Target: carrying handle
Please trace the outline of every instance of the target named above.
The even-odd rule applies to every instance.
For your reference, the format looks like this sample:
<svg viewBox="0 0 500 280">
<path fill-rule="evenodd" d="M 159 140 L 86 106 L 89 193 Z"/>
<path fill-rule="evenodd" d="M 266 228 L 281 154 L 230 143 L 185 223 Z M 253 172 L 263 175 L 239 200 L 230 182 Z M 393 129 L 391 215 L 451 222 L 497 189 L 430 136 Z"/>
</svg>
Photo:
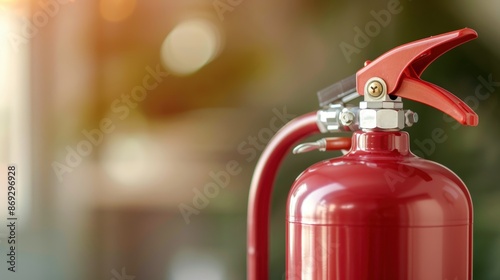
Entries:
<svg viewBox="0 0 500 280">
<path fill-rule="evenodd" d="M 294 119 L 281 128 L 271 140 L 263 152 L 258 162 L 252 179 L 249 197 L 247 219 L 247 280 L 269 280 L 269 227 L 271 196 L 275 179 L 278 171 L 278 167 L 293 146 L 297 142 L 308 136 L 315 134 L 320 133 L 317 123 L 317 113 L 313 112 Z"/>
</svg>

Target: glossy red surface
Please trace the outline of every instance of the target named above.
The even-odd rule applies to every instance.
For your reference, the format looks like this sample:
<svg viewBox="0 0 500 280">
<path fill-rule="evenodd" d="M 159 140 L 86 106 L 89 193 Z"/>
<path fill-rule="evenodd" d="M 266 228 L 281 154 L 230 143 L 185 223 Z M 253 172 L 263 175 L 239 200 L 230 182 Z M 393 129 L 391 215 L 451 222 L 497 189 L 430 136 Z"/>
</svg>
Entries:
<svg viewBox="0 0 500 280">
<path fill-rule="evenodd" d="M 472 203 L 468 192 L 462 181 L 451 171 L 439 164 L 419 158 L 409 152 L 409 135 L 404 132 L 358 132 L 353 135 L 353 146 L 350 152 L 344 156 L 315 164 L 302 173 L 295 182 L 289 195 L 287 218 L 287 280 L 360 280 L 364 279 L 381 280 L 403 279 L 408 280 L 471 280 L 472 224 Z"/>
<path fill-rule="evenodd" d="M 420 79 L 422 72 L 437 58 L 451 49 L 478 37 L 477 33 L 473 30 L 469 28 L 462 29 L 438 35 L 408 43 L 397 47 L 385 53 L 358 71 L 356 75 L 357 92 L 363 96 L 365 85 L 370 78 L 377 77 L 383 79 L 387 86 L 387 93 L 419 102 L 433 107 L 449 115 L 462 124 L 474 126 L 478 124 L 478 116 L 468 105 L 446 90 L 438 86 Z"/>
</svg>

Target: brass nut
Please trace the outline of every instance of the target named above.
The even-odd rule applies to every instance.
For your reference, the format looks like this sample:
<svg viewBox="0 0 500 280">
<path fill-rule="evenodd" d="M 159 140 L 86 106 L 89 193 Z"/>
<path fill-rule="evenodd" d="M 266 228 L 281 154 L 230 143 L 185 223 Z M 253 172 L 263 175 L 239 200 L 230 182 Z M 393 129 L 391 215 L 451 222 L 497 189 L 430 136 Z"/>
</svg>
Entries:
<svg viewBox="0 0 500 280">
<path fill-rule="evenodd" d="M 367 87 L 368 94 L 373 97 L 379 97 L 383 92 L 383 84 L 378 81 L 373 81 L 369 83 Z"/>
</svg>

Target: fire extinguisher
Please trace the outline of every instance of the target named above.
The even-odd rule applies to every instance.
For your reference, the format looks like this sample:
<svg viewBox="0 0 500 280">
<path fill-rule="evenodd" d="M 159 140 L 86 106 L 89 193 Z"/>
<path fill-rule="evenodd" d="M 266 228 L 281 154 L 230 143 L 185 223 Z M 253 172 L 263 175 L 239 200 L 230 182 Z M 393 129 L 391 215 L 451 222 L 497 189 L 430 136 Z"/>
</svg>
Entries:
<svg viewBox="0 0 500 280">
<path fill-rule="evenodd" d="M 422 73 L 430 63 L 449 50 L 478 36 L 474 30 L 466 28 L 412 42 L 395 48 L 372 61 L 368 61 L 356 74 L 318 92 L 321 110 L 294 119 L 277 132 L 264 151 L 256 167 L 250 190 L 248 209 L 247 280 L 268 280 L 270 200 L 274 182 L 280 163 L 297 141 L 316 133 L 354 132 L 352 138 L 325 138 L 315 142 L 298 145 L 292 152 L 348 150 L 343 156 L 316 163 L 301 173 L 295 181 L 288 196 L 286 220 L 286 280 L 470 280 L 472 276 L 472 202 L 467 188 L 458 176 L 442 165 L 417 157 L 410 151 L 409 134 L 400 130 L 418 122 L 417 114 L 403 107 L 404 97 L 439 109 L 464 125 L 476 126 L 479 118 L 470 107 L 445 89 L 420 79 Z M 364 97 L 357 107 L 347 104 L 359 97 Z"/>
</svg>

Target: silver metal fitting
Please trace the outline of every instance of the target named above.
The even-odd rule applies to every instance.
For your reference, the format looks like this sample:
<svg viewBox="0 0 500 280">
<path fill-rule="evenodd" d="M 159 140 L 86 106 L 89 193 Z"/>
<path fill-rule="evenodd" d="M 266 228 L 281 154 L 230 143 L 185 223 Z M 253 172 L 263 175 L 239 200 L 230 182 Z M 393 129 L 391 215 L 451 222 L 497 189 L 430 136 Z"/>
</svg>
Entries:
<svg viewBox="0 0 500 280">
<path fill-rule="evenodd" d="M 377 130 L 399 130 L 405 128 L 405 118 L 402 100 L 400 97 L 390 96 L 387 92 L 387 86 L 384 80 L 378 77 L 373 77 L 366 82 L 364 92 L 364 101 L 360 102 L 359 125 L 360 129 Z"/>
<path fill-rule="evenodd" d="M 332 132 L 355 131 L 359 129 L 359 108 L 355 107 L 346 107 L 341 104 L 330 104 L 328 108 L 318 111 L 318 119 L 317 123 L 319 128 L 322 133 Z"/>
<path fill-rule="evenodd" d="M 403 103 L 400 101 L 371 101 L 369 102 L 363 101 L 361 102 L 360 103 L 360 108 L 363 109 L 403 109 Z"/>
<path fill-rule="evenodd" d="M 411 127 L 413 124 L 418 122 L 418 115 L 417 113 L 410 110 L 407 110 L 405 113 L 405 123 L 407 127 Z"/>
<path fill-rule="evenodd" d="M 354 121 L 356 116 L 355 117 L 354 113 L 345 108 L 344 108 L 340 114 L 340 121 L 342 125 L 347 126 L 351 125 Z"/>
<path fill-rule="evenodd" d="M 399 130 L 405 128 L 405 118 L 403 110 L 391 109 L 362 109 L 359 114 L 359 118 L 360 122 L 359 127 L 363 129 L 371 129 L 378 130 L 376 129 L 384 130 L 391 129 L 389 130 L 397 129 Z"/>
<path fill-rule="evenodd" d="M 296 146 L 293 150 L 293 154 L 305 153 L 308 152 L 317 150 L 322 151 L 326 151 L 326 146 L 327 144 L 326 139 L 323 138 L 315 142 L 309 142 L 300 144 Z"/>
<path fill-rule="evenodd" d="M 309 152 L 314 151 L 319 151 L 323 152 L 327 150 L 327 140 L 324 138 L 314 142 L 309 142 L 300 144 L 296 146 L 293 150 L 293 154 L 297 154 Z M 348 151 L 348 150 L 341 149 L 343 150 L 339 150 L 345 155 Z"/>
<path fill-rule="evenodd" d="M 400 130 L 411 126 L 418 121 L 418 115 L 410 110 L 404 110 L 401 97 L 389 95 L 387 85 L 384 80 L 378 77 L 373 77 L 366 82 L 364 89 L 364 101 L 360 102 L 359 107 L 347 107 L 343 103 L 327 104 L 326 108 L 318 112 L 318 119 L 317 123 L 321 132 L 336 132 L 355 131 L 360 129 L 367 130 Z M 339 88 L 338 84 L 333 85 L 319 93 L 320 100 L 327 100 L 321 104 L 333 101 L 344 101 L 348 96 L 350 101 L 357 94 L 354 89 L 338 94 Z M 315 143 L 305 146 L 301 146 L 300 149 L 308 149 L 314 147 L 321 148 L 321 144 Z M 350 83 L 356 78 L 351 77 L 346 80 Z"/>
</svg>

